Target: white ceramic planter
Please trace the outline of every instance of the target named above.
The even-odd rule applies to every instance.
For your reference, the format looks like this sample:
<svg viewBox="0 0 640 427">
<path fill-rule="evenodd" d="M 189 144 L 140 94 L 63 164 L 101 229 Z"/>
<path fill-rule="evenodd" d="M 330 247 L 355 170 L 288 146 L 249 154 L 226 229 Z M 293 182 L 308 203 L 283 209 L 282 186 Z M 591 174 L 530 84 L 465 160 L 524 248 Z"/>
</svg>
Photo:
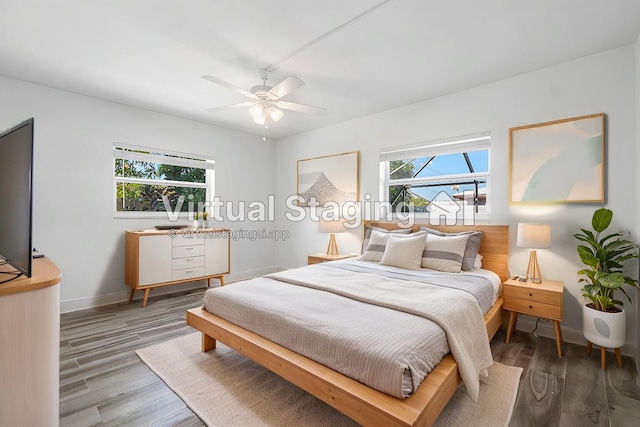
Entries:
<svg viewBox="0 0 640 427">
<path fill-rule="evenodd" d="M 583 333 L 585 338 L 590 342 L 604 348 L 619 348 L 623 346 L 625 342 L 626 318 L 624 309 L 618 313 L 610 313 L 598 311 L 590 308 L 583 304 Z"/>
</svg>

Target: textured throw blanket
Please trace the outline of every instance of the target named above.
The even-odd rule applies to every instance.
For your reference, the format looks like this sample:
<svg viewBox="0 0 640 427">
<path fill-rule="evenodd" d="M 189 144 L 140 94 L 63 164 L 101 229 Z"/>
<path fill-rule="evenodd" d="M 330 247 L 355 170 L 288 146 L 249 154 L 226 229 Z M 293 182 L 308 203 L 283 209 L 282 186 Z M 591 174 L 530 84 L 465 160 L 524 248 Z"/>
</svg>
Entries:
<svg viewBox="0 0 640 427">
<path fill-rule="evenodd" d="M 463 291 L 410 281 L 400 280 L 367 273 L 358 273 L 317 264 L 309 267 L 288 270 L 266 276 L 271 279 L 330 292 L 364 302 L 420 316 L 436 322 L 446 333 L 449 346 L 458 366 L 461 377 L 472 400 L 477 401 L 479 390 L 479 377 L 493 362 L 483 316 L 477 301 L 473 296 Z"/>
</svg>

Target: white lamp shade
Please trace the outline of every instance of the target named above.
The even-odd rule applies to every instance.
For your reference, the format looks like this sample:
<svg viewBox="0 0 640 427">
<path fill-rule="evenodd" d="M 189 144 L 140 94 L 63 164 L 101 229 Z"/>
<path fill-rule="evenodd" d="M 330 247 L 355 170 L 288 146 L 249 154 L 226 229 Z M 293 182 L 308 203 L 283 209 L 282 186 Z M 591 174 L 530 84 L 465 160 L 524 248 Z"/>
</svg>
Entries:
<svg viewBox="0 0 640 427">
<path fill-rule="evenodd" d="M 264 115 L 264 108 L 262 104 L 258 103 L 255 103 L 257 104 L 253 104 L 249 109 L 249 112 L 251 116 L 255 119 L 260 117 Z"/>
<path fill-rule="evenodd" d="M 321 220 L 318 224 L 318 229 L 320 233 L 340 233 L 346 231 L 343 224 L 343 221 L 339 220 L 330 220 L 332 221 L 325 220 Z"/>
<path fill-rule="evenodd" d="M 550 224 L 519 223 L 517 231 L 517 246 L 522 247 L 535 249 L 536 248 L 549 248 L 551 245 L 551 239 Z"/>
<path fill-rule="evenodd" d="M 275 122 L 279 121 L 283 116 L 283 112 L 281 110 L 274 106 L 270 106 L 268 109 L 269 114 L 272 120 Z"/>
</svg>

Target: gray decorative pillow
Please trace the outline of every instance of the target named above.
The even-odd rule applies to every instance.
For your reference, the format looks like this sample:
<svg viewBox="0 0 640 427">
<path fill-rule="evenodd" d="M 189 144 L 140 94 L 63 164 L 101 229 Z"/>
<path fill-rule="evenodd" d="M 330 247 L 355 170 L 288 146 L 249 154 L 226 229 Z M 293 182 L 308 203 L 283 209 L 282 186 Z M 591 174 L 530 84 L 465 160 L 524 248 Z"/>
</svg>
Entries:
<svg viewBox="0 0 640 427">
<path fill-rule="evenodd" d="M 392 236 L 398 238 L 404 238 L 420 236 L 426 237 L 426 232 L 419 232 L 410 234 L 406 234 L 382 232 L 378 230 L 372 230 L 371 233 L 368 246 L 365 252 L 361 255 L 359 259 L 365 261 L 380 262 L 385 251 L 388 240 Z"/>
<path fill-rule="evenodd" d="M 463 257 L 469 236 L 468 235 L 448 236 L 441 236 L 434 234 L 428 234 L 421 264 L 422 267 L 445 272 L 458 273 L 462 271 L 461 269 Z"/>
<path fill-rule="evenodd" d="M 462 270 L 466 271 L 476 270 L 475 263 L 482 238 L 482 231 L 468 231 L 453 233 L 447 233 L 421 226 L 419 231 L 425 231 L 430 234 L 441 236 L 449 236 L 468 235 L 468 238 L 462 262 Z"/>
<path fill-rule="evenodd" d="M 368 247 L 372 229 L 373 230 L 376 230 L 382 233 L 406 234 L 410 234 L 412 230 L 410 228 L 406 229 L 388 230 L 370 225 L 366 225 L 365 228 L 364 238 L 361 250 L 361 254 L 364 254 Z"/>
</svg>

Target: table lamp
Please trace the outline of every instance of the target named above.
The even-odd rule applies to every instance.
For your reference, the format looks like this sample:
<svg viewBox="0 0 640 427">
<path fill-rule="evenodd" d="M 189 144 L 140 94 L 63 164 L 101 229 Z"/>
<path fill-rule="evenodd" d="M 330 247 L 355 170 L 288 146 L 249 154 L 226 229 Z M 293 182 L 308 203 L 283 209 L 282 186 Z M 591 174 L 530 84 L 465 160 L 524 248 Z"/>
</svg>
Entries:
<svg viewBox="0 0 640 427">
<path fill-rule="evenodd" d="M 329 242 L 327 249 L 327 255 L 335 256 L 339 255 L 337 244 L 335 238 L 335 233 L 340 233 L 345 231 L 343 221 L 339 220 L 325 220 L 321 219 L 318 225 L 319 233 L 330 233 L 330 237 Z"/>
<path fill-rule="evenodd" d="M 522 247 L 529 248 L 530 252 L 529 263 L 527 269 L 526 278 L 533 283 L 541 283 L 542 279 L 540 269 L 537 258 L 536 249 L 541 248 L 549 248 L 551 244 L 550 224 L 519 223 L 517 231 L 517 246 Z"/>
</svg>

